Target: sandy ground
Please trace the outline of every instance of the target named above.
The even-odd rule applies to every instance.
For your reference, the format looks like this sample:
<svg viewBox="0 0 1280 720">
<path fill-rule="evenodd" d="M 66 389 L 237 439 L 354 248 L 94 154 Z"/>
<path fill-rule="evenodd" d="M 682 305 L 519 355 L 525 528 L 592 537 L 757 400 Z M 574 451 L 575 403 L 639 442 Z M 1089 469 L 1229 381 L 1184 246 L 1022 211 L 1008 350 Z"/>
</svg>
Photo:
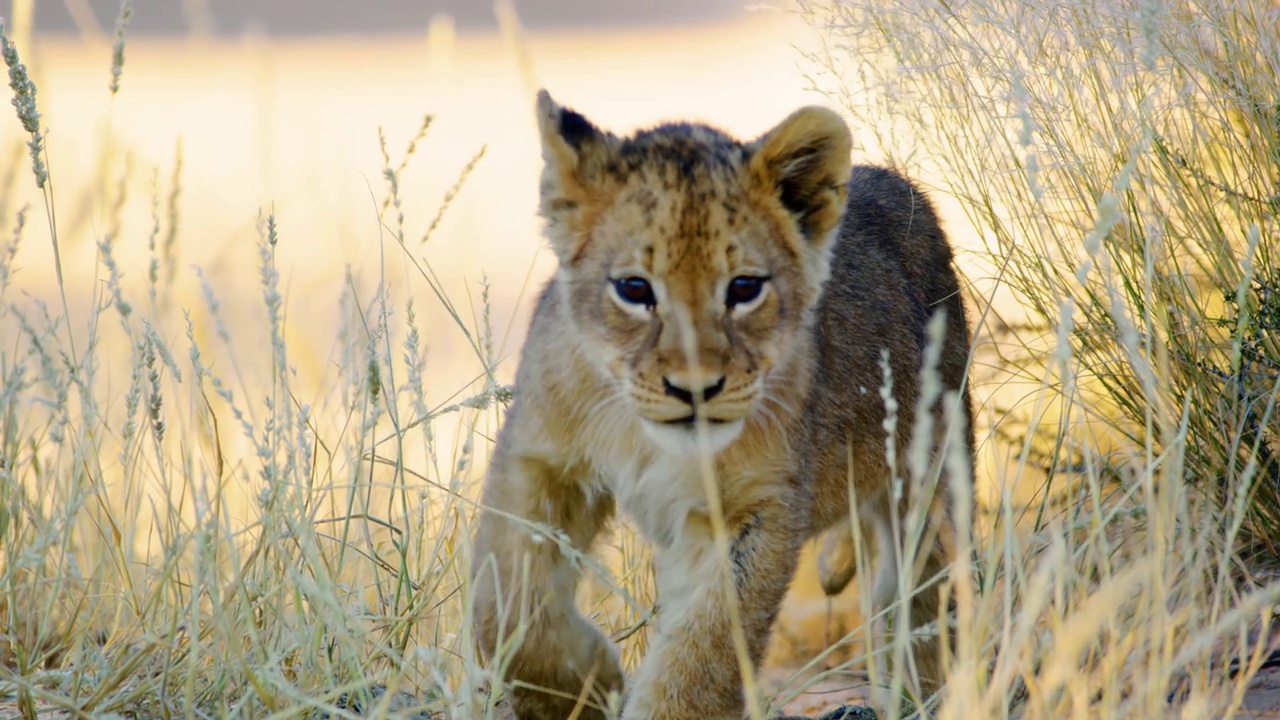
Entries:
<svg viewBox="0 0 1280 720">
<path fill-rule="evenodd" d="M 859 706 L 867 701 L 868 694 L 865 682 L 856 678 L 831 678 L 815 682 L 780 708 L 784 714 L 816 718 L 843 706 Z M 1249 685 L 1236 718 L 1259 720 L 1280 720 L 1280 669 L 1266 669 L 1259 673 Z M 795 675 L 789 668 L 773 668 L 763 679 L 777 687 L 785 686 Z M 36 704 L 39 717 L 56 720 L 75 717 L 73 713 L 45 704 Z M 0 700 L 0 720 L 16 720 L 22 717 L 14 703 Z M 1176 707 L 1170 706 L 1170 717 L 1176 716 Z"/>
</svg>

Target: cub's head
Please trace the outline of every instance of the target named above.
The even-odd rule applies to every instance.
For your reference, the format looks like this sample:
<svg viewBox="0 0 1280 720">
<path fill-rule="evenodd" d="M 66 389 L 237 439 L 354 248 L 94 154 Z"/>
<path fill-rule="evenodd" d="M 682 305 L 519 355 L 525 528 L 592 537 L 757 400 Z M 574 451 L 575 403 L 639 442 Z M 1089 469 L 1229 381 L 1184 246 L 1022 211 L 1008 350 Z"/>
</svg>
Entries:
<svg viewBox="0 0 1280 720">
<path fill-rule="evenodd" d="M 560 106 L 544 91 L 538 95 L 537 111 L 545 165 L 541 185 L 541 212 L 560 267 L 557 281 L 568 315 L 582 339 L 584 351 L 610 375 L 652 439 L 671 451 L 718 450 L 731 443 L 785 375 L 781 372 L 801 349 L 796 346 L 828 273 L 831 246 L 842 222 L 850 173 L 851 138 L 846 125 L 834 112 L 816 107 L 801 108 L 755 141 L 742 142 L 704 125 L 668 124 L 624 138 L 599 129 L 580 114 Z M 698 441 L 695 419 L 705 419 L 709 444 Z"/>
</svg>

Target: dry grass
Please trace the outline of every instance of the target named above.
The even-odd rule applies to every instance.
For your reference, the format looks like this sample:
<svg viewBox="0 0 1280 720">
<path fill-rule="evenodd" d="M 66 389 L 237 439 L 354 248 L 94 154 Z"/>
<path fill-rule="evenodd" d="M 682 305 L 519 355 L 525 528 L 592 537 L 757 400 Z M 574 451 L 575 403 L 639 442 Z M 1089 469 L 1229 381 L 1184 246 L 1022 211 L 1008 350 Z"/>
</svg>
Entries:
<svg viewBox="0 0 1280 720">
<path fill-rule="evenodd" d="M 494 144 L 469 172 L 483 147 L 402 111 L 351 172 L 352 152 L 315 143 L 380 112 L 335 101 L 280 122 L 290 101 L 261 42 L 250 38 L 232 52 L 208 50 L 223 72 L 257 77 L 255 112 L 200 126 L 197 116 L 238 105 L 221 84 L 162 119 L 193 123 L 181 143 L 129 101 L 132 65 L 196 51 L 131 44 L 102 49 L 98 96 L 49 69 L 63 119 L 94 102 L 108 108 L 92 131 L 44 136 L 52 161 L 15 143 L 0 171 L 0 370 L 0 691 L 26 718 L 52 707 L 74 716 L 292 717 L 336 705 L 340 694 L 378 683 L 411 690 L 429 706 L 463 719 L 495 716 L 488 671 L 478 664 L 465 622 L 474 481 L 499 418 L 519 334 L 506 324 L 547 259 L 496 262 L 514 238 L 531 247 L 535 149 L 517 164 L 503 147 L 505 126 L 480 126 Z M 985 301 L 974 375 L 984 426 L 981 522 L 943 589 L 955 595 L 958 647 L 941 717 L 1231 717 L 1261 654 L 1250 632 L 1269 621 L 1280 585 L 1249 583 L 1238 553 L 1243 528 L 1258 529 L 1257 479 L 1269 472 L 1258 451 L 1275 438 L 1276 375 L 1238 373 L 1277 357 L 1263 288 L 1274 281 L 1277 58 L 1274 9 L 1227 4 L 1052 9 L 985 0 L 959 7 L 926 3 L 808 8 L 828 46 L 816 56 L 873 154 L 932 180 L 987 244 L 993 281 L 980 295 L 1014 294 L 1027 310 L 994 333 L 996 311 Z M 599 558 L 583 558 L 591 579 L 582 601 L 617 635 L 629 663 L 643 653 L 646 631 L 628 632 L 653 604 L 645 548 L 623 530 Z M 653 96 L 676 108 L 715 101 L 651 78 L 638 81 L 606 125 L 654 119 L 637 108 Z M 313 83 L 352 88 L 375 81 L 312 50 Z M 869 665 L 890 712 L 916 704 L 876 656 Z M 792 104 L 782 90 L 734 131 L 758 131 Z M 636 59 L 610 59 L 610 37 L 583 51 L 620 73 Z M 244 147 L 219 146 L 216 133 L 268 127 Z M 333 247 L 347 243 L 362 261 L 338 274 Z M 525 101 L 516 72 L 493 76 L 512 87 L 511 115 Z M 721 63 L 707 77 L 740 77 L 743 61 Z M 487 63 L 499 45 L 473 42 L 470 51 Z M 531 39 L 534 58 L 564 38 Z M 493 285 L 470 282 L 493 259 Z M 37 71 L 36 112 L 50 94 Z M 534 148 L 531 129 L 509 144 Z M 563 57 L 547 74 L 569 77 Z M 530 222 L 490 223 L 504 213 Z M 1245 658 L 1234 678 L 1226 658 Z"/>
<path fill-rule="evenodd" d="M 926 179 L 964 213 L 986 249 L 983 296 L 1012 296 L 1017 310 L 996 306 L 984 311 L 974 376 L 991 429 L 988 447 L 1005 458 L 975 547 L 976 563 L 953 568 L 960 637 L 954 674 L 938 717 L 1232 717 L 1263 647 L 1255 633 L 1272 618 L 1278 585 L 1255 579 L 1240 558 L 1274 549 L 1280 385 L 1274 291 L 1280 271 L 1275 250 L 1280 131 L 1280 43 L 1278 6 L 1227 0 L 1036 5 L 998 0 L 870 2 L 804 6 L 826 44 L 813 55 L 818 85 L 839 99 L 864 134 L 865 150 Z M 1231 678 L 1228 656 L 1243 658 L 1244 671 Z M 1033 490 L 1015 502 L 1013 487 Z"/>
</svg>

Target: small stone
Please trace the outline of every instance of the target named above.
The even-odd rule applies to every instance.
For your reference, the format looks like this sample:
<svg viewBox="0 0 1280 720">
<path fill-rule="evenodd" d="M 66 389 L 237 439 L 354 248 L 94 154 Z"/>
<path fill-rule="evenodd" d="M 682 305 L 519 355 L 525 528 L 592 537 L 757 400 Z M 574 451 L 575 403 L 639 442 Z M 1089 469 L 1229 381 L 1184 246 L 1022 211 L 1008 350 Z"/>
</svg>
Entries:
<svg viewBox="0 0 1280 720">
<path fill-rule="evenodd" d="M 877 715 L 871 707 L 846 705 L 822 715 L 819 720 L 877 720 Z"/>
<path fill-rule="evenodd" d="M 377 685 L 368 689 L 341 694 L 334 705 L 339 709 L 346 710 L 360 717 L 367 717 L 369 712 L 380 709 L 384 714 L 379 717 L 388 717 L 406 720 L 443 720 L 443 714 L 424 709 L 423 701 L 408 692 L 398 691 L 383 705 L 383 699 L 387 692 L 385 686 Z M 312 720 L 330 720 L 335 717 L 326 712 L 321 711 L 312 714 Z"/>
<path fill-rule="evenodd" d="M 815 720 L 877 720 L 877 715 L 873 709 L 865 706 L 844 705 L 820 716 Z M 809 718 L 796 716 L 780 716 L 773 720 L 813 720 Z"/>
</svg>

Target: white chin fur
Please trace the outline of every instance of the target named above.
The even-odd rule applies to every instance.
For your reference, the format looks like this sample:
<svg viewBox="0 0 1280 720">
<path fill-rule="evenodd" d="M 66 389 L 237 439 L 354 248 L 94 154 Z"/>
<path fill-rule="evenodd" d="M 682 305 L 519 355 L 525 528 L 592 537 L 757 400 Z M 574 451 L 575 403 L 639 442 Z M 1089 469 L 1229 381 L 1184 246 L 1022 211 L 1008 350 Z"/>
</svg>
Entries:
<svg viewBox="0 0 1280 720">
<path fill-rule="evenodd" d="M 642 421 L 646 435 L 665 451 L 680 455 L 716 454 L 734 441 L 740 435 L 745 421 L 736 420 L 730 422 L 713 424 L 708 422 L 701 429 L 693 425 L 671 425 Z"/>
</svg>

